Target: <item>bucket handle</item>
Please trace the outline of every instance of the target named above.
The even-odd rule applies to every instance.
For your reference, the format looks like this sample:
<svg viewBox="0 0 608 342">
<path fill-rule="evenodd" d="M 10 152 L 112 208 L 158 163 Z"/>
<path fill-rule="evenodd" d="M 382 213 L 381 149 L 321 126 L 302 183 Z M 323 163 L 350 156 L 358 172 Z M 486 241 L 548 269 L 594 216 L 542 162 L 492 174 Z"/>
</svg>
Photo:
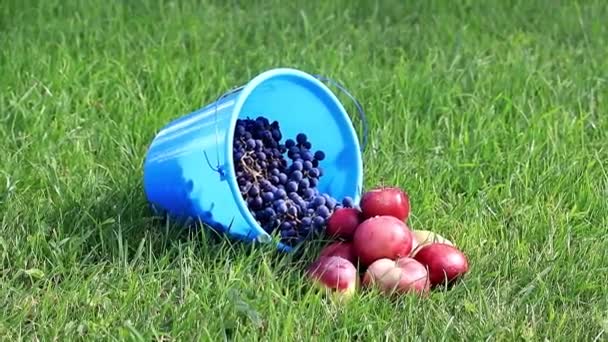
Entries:
<svg viewBox="0 0 608 342">
<path fill-rule="evenodd" d="M 320 75 L 312 75 L 321 82 L 325 82 L 335 86 L 340 90 L 348 97 L 353 101 L 357 109 L 363 128 L 363 134 L 362 138 L 361 151 L 365 150 L 368 140 L 368 122 L 364 111 L 362 106 L 358 100 L 341 84 L 331 78 Z"/>
<path fill-rule="evenodd" d="M 214 103 L 215 130 L 216 142 L 216 146 L 219 146 L 219 134 L 217 122 L 218 122 L 218 112 L 217 108 L 220 101 L 230 95 L 242 90 L 245 86 L 244 85 L 229 90 L 224 93 L 218 97 Z M 219 173 L 220 177 L 225 177 L 225 170 L 221 167 L 220 160 L 219 151 L 216 147 L 217 159 L 217 166 L 215 167 L 212 165 L 205 150 L 204 155 L 207 162 L 210 168 L 215 171 Z"/>
</svg>

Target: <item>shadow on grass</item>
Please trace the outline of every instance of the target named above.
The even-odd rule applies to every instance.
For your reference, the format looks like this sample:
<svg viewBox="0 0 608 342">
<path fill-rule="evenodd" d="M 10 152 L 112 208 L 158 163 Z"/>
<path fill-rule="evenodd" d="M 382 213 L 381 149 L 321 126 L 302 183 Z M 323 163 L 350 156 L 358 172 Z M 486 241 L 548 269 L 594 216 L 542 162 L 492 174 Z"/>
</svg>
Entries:
<svg viewBox="0 0 608 342">
<path fill-rule="evenodd" d="M 227 234 L 220 232 L 198 221 L 186 223 L 175 221 L 168 216 L 155 214 L 147 202 L 140 182 L 134 181 L 132 176 L 123 183 L 113 186 L 111 191 L 104 193 L 94 193 L 83 200 L 64 200 L 62 204 L 48 220 L 54 224 L 60 224 L 64 226 L 62 237 L 79 241 L 77 250 L 72 251 L 78 254 L 81 261 L 88 264 L 117 263 L 133 264 L 147 258 L 158 260 L 166 258 L 177 259 L 180 255 L 180 249 L 187 247 L 193 250 L 196 258 L 206 263 L 223 262 L 227 258 L 234 260 L 244 259 L 255 260 L 261 256 L 269 266 L 280 269 L 308 263 L 319 248 L 321 241 L 311 241 L 301 248 L 289 253 L 279 251 L 274 242 L 266 243 L 249 243 L 231 239 Z"/>
</svg>

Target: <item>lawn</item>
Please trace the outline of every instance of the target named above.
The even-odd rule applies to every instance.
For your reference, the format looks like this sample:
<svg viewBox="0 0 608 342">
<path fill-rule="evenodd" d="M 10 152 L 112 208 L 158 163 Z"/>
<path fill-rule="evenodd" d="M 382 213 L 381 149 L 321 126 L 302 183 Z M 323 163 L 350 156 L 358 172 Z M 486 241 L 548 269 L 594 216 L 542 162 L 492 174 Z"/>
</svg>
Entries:
<svg viewBox="0 0 608 342">
<path fill-rule="evenodd" d="M 94 339 L 139 340 L 415 340 L 605 340 L 608 336 L 608 120 L 606 116 L 608 91 L 608 6 L 604 0 L 576 1 L 283 1 L 3 0 L 0 9 L 0 337 L 7 341 Z M 302 256 L 280 255 L 270 245 L 252 248 L 203 231 L 190 233 L 173 223 L 151 218 L 142 189 L 142 160 L 155 133 L 168 122 L 213 101 L 218 95 L 266 70 L 284 65 L 329 76 L 343 82 L 367 109 L 371 140 L 364 154 L 365 188 L 384 184 L 400 186 L 411 195 L 413 214 L 408 223 L 414 228 L 434 230 L 455 241 L 470 258 L 471 272 L 451 291 L 436 291 L 426 299 L 410 296 L 392 299 L 365 290 L 341 306 L 310 290 L 300 271 L 315 256 L 312 250 Z M 346 106 L 355 120 L 353 106 Z"/>
</svg>

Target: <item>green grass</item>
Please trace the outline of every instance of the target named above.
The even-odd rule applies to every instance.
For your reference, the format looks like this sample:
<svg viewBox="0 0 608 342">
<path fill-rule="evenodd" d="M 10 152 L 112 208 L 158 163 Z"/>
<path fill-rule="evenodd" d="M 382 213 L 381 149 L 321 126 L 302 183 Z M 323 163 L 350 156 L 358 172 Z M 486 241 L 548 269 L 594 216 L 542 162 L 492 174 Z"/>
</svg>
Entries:
<svg viewBox="0 0 608 342">
<path fill-rule="evenodd" d="M 606 116 L 608 89 L 608 6 L 605 1 L 309 1 L 122 1 L 4 0 L 0 8 L 0 330 L 1 340 L 135 339 L 214 340 L 482 340 L 605 340 L 608 335 L 608 120 Z M 171 120 L 213 101 L 219 94 L 265 70 L 286 65 L 330 76 L 346 84 L 366 108 L 370 123 L 370 144 L 364 155 L 365 187 L 386 184 L 401 186 L 410 193 L 413 207 L 411 227 L 435 230 L 454 240 L 468 254 L 472 268 L 462 283 L 449 292 L 437 291 L 424 300 L 409 296 L 393 300 L 366 291 L 338 306 L 311 291 L 299 272 L 314 255 L 278 257 L 270 246 L 255 248 L 229 242 L 205 232 L 190 235 L 150 218 L 141 185 L 143 156 L 156 131 Z"/>
</svg>

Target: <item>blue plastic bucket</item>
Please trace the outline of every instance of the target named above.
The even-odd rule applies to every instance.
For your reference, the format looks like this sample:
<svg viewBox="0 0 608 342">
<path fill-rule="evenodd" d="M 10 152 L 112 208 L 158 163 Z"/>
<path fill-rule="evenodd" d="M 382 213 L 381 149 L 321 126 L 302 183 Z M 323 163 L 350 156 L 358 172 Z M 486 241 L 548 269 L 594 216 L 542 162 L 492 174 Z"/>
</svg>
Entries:
<svg viewBox="0 0 608 342">
<path fill-rule="evenodd" d="M 151 143 L 145 157 L 143 183 L 147 199 L 154 210 L 181 220 L 199 220 L 211 227 L 239 240 L 268 242 L 272 239 L 261 227 L 249 211 L 237 184 L 232 155 L 234 130 L 237 119 L 242 118 L 262 116 L 278 121 L 284 138 L 295 138 L 296 134 L 302 132 L 308 136 L 315 150 L 323 150 L 327 156 L 321 163 L 324 172 L 317 189 L 339 199 L 349 195 L 358 204 L 362 188 L 363 174 L 361 148 L 353 124 L 339 100 L 322 81 L 332 81 L 294 69 L 280 68 L 267 71 L 254 78 L 245 85 L 223 95 L 215 102 L 171 122 L 159 131 Z M 333 83 L 353 99 L 343 87 Z M 291 249 L 279 243 L 279 248 L 286 250 Z M 355 101 L 357 107 L 362 115 L 361 106 Z"/>
</svg>

